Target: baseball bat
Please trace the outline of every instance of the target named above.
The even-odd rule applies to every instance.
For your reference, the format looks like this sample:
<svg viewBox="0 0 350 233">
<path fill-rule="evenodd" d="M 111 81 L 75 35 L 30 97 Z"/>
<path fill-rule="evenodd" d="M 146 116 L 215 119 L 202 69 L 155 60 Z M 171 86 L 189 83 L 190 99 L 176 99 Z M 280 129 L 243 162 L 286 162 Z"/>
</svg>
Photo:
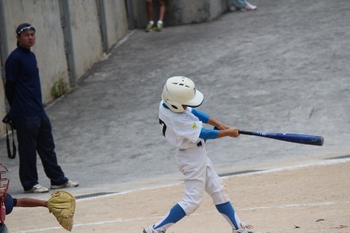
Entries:
<svg viewBox="0 0 350 233">
<path fill-rule="evenodd" d="M 261 132 L 247 131 L 239 130 L 240 135 L 241 134 L 250 135 L 262 137 L 279 140 L 284 141 L 286 141 L 295 143 L 311 145 L 322 146 L 324 142 L 324 138 L 321 136 L 303 134 L 285 133 L 281 133 Z"/>
<path fill-rule="evenodd" d="M 267 138 L 272 139 L 290 142 L 295 143 L 311 145 L 322 146 L 324 142 L 324 138 L 322 136 L 312 135 L 303 134 L 287 133 L 281 133 L 261 132 L 249 131 L 239 130 L 239 134 L 249 135 L 263 137 Z M 213 129 L 217 129 L 216 127 Z"/>
</svg>

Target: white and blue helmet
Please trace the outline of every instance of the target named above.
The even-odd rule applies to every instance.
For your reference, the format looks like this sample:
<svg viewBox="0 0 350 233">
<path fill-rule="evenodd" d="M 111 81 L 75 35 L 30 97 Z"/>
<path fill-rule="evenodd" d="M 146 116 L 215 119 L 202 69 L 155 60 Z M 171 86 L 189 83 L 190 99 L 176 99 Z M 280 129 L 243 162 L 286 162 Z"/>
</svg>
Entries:
<svg viewBox="0 0 350 233">
<path fill-rule="evenodd" d="M 190 79 L 186 77 L 182 76 L 176 76 L 168 79 L 164 87 L 162 95 L 162 100 L 169 108 L 171 111 L 179 113 L 185 110 L 182 105 L 193 107 L 197 107 L 201 105 L 204 100 L 204 96 L 200 91 L 196 90 L 194 82 Z"/>
</svg>

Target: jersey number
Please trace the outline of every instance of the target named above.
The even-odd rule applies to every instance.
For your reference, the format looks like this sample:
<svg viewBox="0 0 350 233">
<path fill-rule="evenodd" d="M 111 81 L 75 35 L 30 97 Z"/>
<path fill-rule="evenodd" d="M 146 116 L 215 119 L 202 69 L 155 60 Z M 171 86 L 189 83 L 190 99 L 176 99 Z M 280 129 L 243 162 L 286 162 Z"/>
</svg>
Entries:
<svg viewBox="0 0 350 233">
<path fill-rule="evenodd" d="M 166 122 L 163 122 L 160 118 L 159 120 L 159 124 L 163 126 L 162 129 L 162 133 L 165 138 L 165 135 L 167 127 L 165 123 Z"/>
</svg>

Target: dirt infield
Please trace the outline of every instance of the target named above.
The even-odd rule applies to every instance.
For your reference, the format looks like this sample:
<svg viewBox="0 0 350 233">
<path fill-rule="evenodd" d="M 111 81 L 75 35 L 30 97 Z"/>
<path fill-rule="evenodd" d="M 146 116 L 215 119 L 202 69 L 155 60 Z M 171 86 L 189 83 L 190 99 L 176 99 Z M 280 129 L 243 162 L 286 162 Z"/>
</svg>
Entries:
<svg viewBox="0 0 350 233">
<path fill-rule="evenodd" d="M 264 172 L 226 177 L 225 182 L 235 209 L 242 220 L 254 226 L 256 230 L 266 233 L 282 232 L 286 233 L 305 232 L 309 233 L 336 232 L 350 232 L 350 168 L 350 159 L 338 161 L 321 163 L 314 165 L 272 170 Z M 72 232 L 108 232 L 121 233 L 129 232 L 142 233 L 142 228 L 158 221 L 183 195 L 183 188 L 182 183 L 172 186 L 141 190 L 78 200 L 75 218 L 75 224 Z M 203 203 L 195 213 L 169 228 L 168 233 L 204 233 L 231 232 L 228 224 L 221 215 L 217 212 L 208 195 L 206 195 Z M 16 208 L 6 221 L 8 227 L 11 233 L 18 232 L 66 232 L 57 223 L 52 215 L 42 208 Z"/>
</svg>

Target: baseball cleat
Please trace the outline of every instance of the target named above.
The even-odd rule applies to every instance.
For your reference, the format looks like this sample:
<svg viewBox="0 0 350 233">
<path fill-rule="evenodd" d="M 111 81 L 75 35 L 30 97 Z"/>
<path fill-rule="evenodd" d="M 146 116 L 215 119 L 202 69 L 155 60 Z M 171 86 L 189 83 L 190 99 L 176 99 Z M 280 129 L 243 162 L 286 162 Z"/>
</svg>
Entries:
<svg viewBox="0 0 350 233">
<path fill-rule="evenodd" d="M 241 223 L 241 228 L 236 230 L 234 229 L 233 228 L 233 233 L 261 233 L 259 232 L 255 232 L 251 229 L 253 229 L 253 226 L 249 225 L 244 224 L 246 223 Z"/>
<path fill-rule="evenodd" d="M 165 231 L 155 230 L 154 231 L 153 225 L 152 225 L 148 227 L 143 230 L 143 233 L 165 233 Z"/>
</svg>

